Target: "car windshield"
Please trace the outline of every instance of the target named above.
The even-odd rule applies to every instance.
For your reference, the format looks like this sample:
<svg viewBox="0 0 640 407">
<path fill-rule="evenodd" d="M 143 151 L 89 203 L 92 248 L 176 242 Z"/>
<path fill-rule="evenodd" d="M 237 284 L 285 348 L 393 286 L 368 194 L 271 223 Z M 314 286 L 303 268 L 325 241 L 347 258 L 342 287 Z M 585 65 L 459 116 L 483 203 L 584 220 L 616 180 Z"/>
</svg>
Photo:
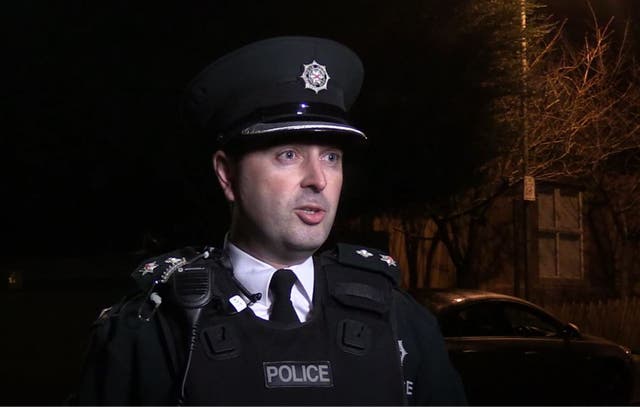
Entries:
<svg viewBox="0 0 640 407">
<path fill-rule="evenodd" d="M 537 310 L 519 304 L 496 301 L 484 301 L 449 310 L 442 313 L 439 319 L 444 337 L 475 336 L 511 336 L 534 337 L 549 337 L 558 336 L 560 329 L 558 323 L 548 316 L 541 313 Z"/>
</svg>

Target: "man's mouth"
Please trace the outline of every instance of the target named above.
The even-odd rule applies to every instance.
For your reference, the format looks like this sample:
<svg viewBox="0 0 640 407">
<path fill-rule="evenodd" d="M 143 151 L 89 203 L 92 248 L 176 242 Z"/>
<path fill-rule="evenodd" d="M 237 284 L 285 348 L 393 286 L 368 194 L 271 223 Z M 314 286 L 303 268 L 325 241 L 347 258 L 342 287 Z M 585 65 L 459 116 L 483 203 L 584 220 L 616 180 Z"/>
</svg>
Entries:
<svg viewBox="0 0 640 407">
<path fill-rule="evenodd" d="M 314 206 L 303 206 L 295 209 L 294 211 L 299 218 L 306 224 L 311 225 L 315 225 L 321 223 L 324 218 L 326 214 L 326 211 L 320 207 Z"/>
</svg>

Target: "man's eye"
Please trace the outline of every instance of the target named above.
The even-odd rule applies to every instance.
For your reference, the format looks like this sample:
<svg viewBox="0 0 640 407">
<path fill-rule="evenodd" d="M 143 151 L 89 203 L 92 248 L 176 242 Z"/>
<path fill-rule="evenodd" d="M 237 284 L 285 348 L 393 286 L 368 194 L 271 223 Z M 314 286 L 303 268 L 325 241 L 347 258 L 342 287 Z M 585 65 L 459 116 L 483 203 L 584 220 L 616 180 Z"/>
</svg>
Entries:
<svg viewBox="0 0 640 407">
<path fill-rule="evenodd" d="M 338 162 L 340 159 L 340 154 L 336 152 L 329 152 L 325 154 L 325 160 L 329 161 L 330 162 Z"/>
<path fill-rule="evenodd" d="M 278 158 L 285 160 L 292 160 L 296 158 L 296 154 L 295 151 L 291 150 L 287 150 L 282 152 L 278 155 Z"/>
</svg>

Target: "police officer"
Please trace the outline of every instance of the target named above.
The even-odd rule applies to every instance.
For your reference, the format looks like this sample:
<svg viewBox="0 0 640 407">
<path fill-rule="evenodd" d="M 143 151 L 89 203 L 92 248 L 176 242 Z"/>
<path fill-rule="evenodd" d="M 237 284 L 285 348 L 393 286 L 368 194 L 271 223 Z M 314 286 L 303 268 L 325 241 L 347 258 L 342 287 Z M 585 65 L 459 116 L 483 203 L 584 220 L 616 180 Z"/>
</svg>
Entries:
<svg viewBox="0 0 640 407">
<path fill-rule="evenodd" d="M 342 165 L 345 152 L 367 141 L 364 133 L 350 124 L 346 114 L 360 91 L 364 70 L 358 57 L 348 48 L 331 40 L 306 37 L 280 37 L 252 43 L 215 61 L 194 79 L 187 92 L 185 111 L 206 135 L 217 138 L 219 147 L 213 156 L 213 168 L 226 199 L 231 203 L 232 221 L 223 248 L 187 248 L 144 261 L 132 274 L 141 292 L 104 311 L 94 325 L 88 355 L 76 399 L 80 404 L 458 404 L 466 401 L 460 380 L 450 363 L 435 318 L 398 288 L 398 266 L 392 257 L 374 249 L 342 244 L 327 252 L 313 255 L 327 238 L 336 215 L 343 177 Z"/>
</svg>

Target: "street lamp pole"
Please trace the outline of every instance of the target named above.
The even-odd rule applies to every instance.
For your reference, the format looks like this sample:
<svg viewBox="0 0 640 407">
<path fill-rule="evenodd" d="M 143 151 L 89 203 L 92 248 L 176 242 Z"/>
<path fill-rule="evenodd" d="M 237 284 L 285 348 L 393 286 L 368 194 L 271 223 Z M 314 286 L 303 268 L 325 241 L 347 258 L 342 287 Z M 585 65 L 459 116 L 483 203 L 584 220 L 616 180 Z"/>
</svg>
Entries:
<svg viewBox="0 0 640 407">
<path fill-rule="evenodd" d="M 527 55 L 527 37 L 526 33 L 527 25 L 526 0 L 520 0 L 521 32 L 521 60 L 522 94 L 520 100 L 522 127 L 522 172 L 523 176 L 522 231 L 523 235 L 522 244 L 522 277 L 518 272 L 515 278 L 516 282 L 514 291 L 516 296 L 520 295 L 520 287 L 523 286 L 523 292 L 525 300 L 530 298 L 529 276 L 530 272 L 529 267 L 529 202 L 535 199 L 535 186 L 533 178 L 529 176 L 529 153 L 528 138 L 527 105 L 528 90 L 527 75 L 529 69 Z"/>
</svg>

